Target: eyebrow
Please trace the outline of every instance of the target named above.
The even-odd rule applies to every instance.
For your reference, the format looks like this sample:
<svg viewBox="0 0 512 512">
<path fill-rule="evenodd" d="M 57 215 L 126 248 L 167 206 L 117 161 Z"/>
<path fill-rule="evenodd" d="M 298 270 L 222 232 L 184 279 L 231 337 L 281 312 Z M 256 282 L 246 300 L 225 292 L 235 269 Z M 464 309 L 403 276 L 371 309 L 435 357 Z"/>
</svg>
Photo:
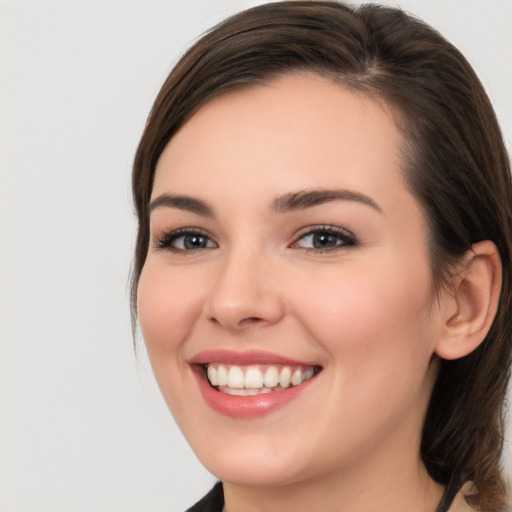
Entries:
<svg viewBox="0 0 512 512">
<path fill-rule="evenodd" d="M 213 217 L 214 215 L 212 208 L 203 201 L 198 199 L 187 196 L 163 194 L 152 200 L 150 204 L 150 211 L 163 206 L 191 212 L 206 217 Z"/>
<path fill-rule="evenodd" d="M 278 212 L 286 212 L 305 209 L 311 207 L 330 202 L 339 200 L 348 201 L 354 201 L 371 207 L 380 213 L 384 213 L 379 206 L 373 199 L 362 193 L 343 189 L 319 189 L 317 190 L 305 190 L 292 193 L 286 194 L 276 199 L 273 203 L 273 209 Z"/>
<path fill-rule="evenodd" d="M 371 198 L 362 193 L 343 189 L 319 189 L 317 190 L 304 190 L 286 194 L 275 199 L 272 204 L 272 209 L 277 212 L 282 213 L 305 209 L 326 203 L 340 200 L 357 202 L 371 207 L 380 213 L 383 213 L 378 204 Z M 160 207 L 168 207 L 191 212 L 206 217 L 214 217 L 214 211 L 207 203 L 199 199 L 183 195 L 178 195 L 162 194 L 150 202 L 150 212 Z"/>
</svg>

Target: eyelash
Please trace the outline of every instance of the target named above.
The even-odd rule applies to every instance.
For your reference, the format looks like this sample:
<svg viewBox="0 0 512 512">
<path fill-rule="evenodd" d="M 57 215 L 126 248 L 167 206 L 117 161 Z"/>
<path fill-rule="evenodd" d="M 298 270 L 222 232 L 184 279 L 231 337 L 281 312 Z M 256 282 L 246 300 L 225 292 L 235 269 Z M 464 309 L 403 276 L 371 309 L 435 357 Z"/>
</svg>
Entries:
<svg viewBox="0 0 512 512">
<path fill-rule="evenodd" d="M 346 229 L 330 225 L 319 225 L 317 226 L 310 226 L 300 231 L 296 236 L 296 240 L 292 245 L 292 247 L 298 245 L 299 241 L 303 240 L 307 237 L 313 237 L 316 235 L 326 235 L 330 237 L 334 237 L 338 239 L 336 246 L 324 248 L 307 247 L 303 247 L 304 250 L 309 253 L 325 253 L 332 252 L 343 249 L 347 247 L 353 247 L 358 245 L 356 237 Z"/>
<path fill-rule="evenodd" d="M 210 236 L 202 230 L 198 228 L 181 228 L 170 232 L 166 233 L 157 240 L 154 246 L 157 250 L 168 250 L 177 253 L 183 253 L 214 248 L 217 246 Z M 318 235 L 325 235 L 338 239 L 335 246 L 323 248 L 307 247 L 302 247 L 303 250 L 309 253 L 326 253 L 336 251 L 348 247 L 358 246 L 357 239 L 352 233 L 345 229 L 330 225 L 319 225 L 317 226 L 310 226 L 302 230 L 295 236 L 295 240 L 289 247 L 301 248 L 298 245 L 301 240 Z M 173 244 L 182 237 L 184 241 L 187 236 L 194 237 L 201 237 L 205 239 L 207 244 L 212 242 L 216 245 L 212 246 L 199 247 L 191 249 L 174 247 Z"/>
<path fill-rule="evenodd" d="M 200 236 L 210 242 L 212 241 L 209 235 L 199 228 L 182 228 L 166 233 L 157 240 L 154 247 L 159 250 L 169 250 L 176 253 L 181 253 L 195 251 L 202 249 L 208 249 L 212 247 L 201 247 L 194 249 L 178 248 L 171 245 L 181 238 L 185 239 L 188 236 Z"/>
</svg>

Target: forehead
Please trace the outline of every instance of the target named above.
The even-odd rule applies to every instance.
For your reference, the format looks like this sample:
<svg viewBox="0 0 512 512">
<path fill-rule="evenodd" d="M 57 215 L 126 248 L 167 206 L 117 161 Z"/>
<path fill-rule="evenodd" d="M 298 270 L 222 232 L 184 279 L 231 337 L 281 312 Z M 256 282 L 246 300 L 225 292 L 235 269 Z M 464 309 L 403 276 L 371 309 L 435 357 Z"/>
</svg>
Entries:
<svg viewBox="0 0 512 512">
<path fill-rule="evenodd" d="M 321 76 L 310 74 L 295 74 L 277 78 L 264 85 L 257 85 L 224 94 L 207 103 L 185 123 L 164 149 L 157 166 L 152 197 L 164 192 L 183 193 L 207 193 L 211 189 L 222 195 L 229 193 L 253 195 L 257 192 L 264 192 L 266 187 L 274 194 L 285 194 L 291 189 L 345 187 L 369 194 L 385 188 L 405 189 L 402 178 L 401 137 L 387 106 L 360 93 L 355 93 Z"/>
</svg>

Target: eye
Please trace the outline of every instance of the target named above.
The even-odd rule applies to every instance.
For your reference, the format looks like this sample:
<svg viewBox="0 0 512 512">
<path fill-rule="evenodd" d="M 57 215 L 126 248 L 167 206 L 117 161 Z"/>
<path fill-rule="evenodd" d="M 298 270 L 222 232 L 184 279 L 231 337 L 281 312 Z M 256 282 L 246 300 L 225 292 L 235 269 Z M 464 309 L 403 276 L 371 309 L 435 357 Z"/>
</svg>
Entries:
<svg viewBox="0 0 512 512">
<path fill-rule="evenodd" d="M 318 227 L 310 227 L 297 238 L 292 247 L 302 248 L 314 252 L 328 252 L 351 246 L 357 245 L 356 237 L 353 234 L 342 228 L 331 226 L 320 226 Z"/>
<path fill-rule="evenodd" d="M 196 229 L 179 229 L 165 234 L 157 240 L 155 247 L 158 249 L 166 249 L 177 252 L 182 252 L 195 251 L 203 249 L 208 249 L 217 247 L 217 244 L 207 235 L 201 231 Z"/>
</svg>

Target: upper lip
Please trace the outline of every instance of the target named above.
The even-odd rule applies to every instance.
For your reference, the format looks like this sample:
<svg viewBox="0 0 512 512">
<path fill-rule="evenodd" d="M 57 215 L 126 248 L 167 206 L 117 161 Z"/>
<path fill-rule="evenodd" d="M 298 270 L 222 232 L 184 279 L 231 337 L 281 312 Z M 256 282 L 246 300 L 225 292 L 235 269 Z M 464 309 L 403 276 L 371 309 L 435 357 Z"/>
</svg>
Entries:
<svg viewBox="0 0 512 512">
<path fill-rule="evenodd" d="M 275 365 L 298 366 L 319 366 L 317 362 L 301 361 L 270 352 L 254 350 L 246 351 L 236 351 L 224 349 L 218 349 L 212 350 L 201 351 L 190 359 L 189 364 L 204 365 L 211 363 L 238 365 Z"/>
</svg>

